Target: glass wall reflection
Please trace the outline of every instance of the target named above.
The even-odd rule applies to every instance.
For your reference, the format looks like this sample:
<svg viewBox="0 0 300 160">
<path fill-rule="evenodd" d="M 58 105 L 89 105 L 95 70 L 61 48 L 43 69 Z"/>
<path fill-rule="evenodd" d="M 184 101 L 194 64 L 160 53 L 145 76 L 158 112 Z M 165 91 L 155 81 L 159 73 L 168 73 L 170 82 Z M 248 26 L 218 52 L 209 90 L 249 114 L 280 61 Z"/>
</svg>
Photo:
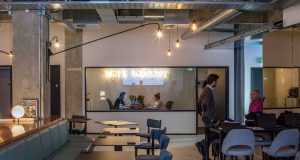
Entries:
<svg viewBox="0 0 300 160">
<path fill-rule="evenodd" d="M 263 85 L 264 91 L 264 95 L 265 99 L 264 104 L 264 108 L 286 108 L 299 107 L 298 91 L 300 79 L 299 74 L 299 68 L 264 68 L 263 70 L 264 86 Z"/>
<path fill-rule="evenodd" d="M 112 110 L 140 110 L 144 109 L 175 110 L 195 110 L 196 103 L 195 86 L 196 78 L 195 74 L 196 70 L 195 68 L 86 68 L 86 106 L 87 110 L 95 110 L 99 111 Z M 126 93 L 123 100 L 125 104 L 116 103 L 122 92 Z M 157 105 L 157 95 L 159 95 L 159 108 Z"/>
</svg>

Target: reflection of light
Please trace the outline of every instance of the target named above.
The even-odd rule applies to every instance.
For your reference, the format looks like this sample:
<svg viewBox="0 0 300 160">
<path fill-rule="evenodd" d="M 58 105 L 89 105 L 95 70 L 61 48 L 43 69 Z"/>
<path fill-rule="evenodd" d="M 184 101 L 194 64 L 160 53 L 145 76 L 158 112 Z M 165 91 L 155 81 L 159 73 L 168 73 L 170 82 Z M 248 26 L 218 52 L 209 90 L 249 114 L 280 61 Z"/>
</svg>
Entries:
<svg viewBox="0 0 300 160">
<path fill-rule="evenodd" d="M 105 91 L 100 91 L 100 100 L 105 100 L 106 98 L 105 99 L 106 94 Z"/>
<path fill-rule="evenodd" d="M 262 79 L 266 80 L 269 78 L 265 77 Z"/>
<path fill-rule="evenodd" d="M 61 5 L 59 4 L 54 4 L 52 5 L 54 9 L 60 9 L 61 7 Z"/>
<path fill-rule="evenodd" d="M 23 125 L 13 125 L 13 127 L 11 129 L 12 133 L 14 137 L 22 134 L 25 133 L 25 129 L 24 129 Z"/>
<path fill-rule="evenodd" d="M 24 116 L 25 112 L 24 108 L 22 106 L 18 105 L 17 105 L 13 107 L 11 113 L 14 118 L 22 118 Z"/>
</svg>

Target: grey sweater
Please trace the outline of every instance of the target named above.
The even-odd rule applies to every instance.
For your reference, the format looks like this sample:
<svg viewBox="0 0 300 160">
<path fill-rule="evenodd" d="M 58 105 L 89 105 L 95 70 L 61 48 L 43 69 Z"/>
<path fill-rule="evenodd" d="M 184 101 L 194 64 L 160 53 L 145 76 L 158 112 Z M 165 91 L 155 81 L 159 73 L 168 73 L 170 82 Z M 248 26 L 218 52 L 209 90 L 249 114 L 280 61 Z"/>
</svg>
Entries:
<svg viewBox="0 0 300 160">
<path fill-rule="evenodd" d="M 214 99 L 213 92 L 211 88 L 207 87 L 204 87 L 200 97 L 201 106 L 204 113 L 204 117 L 205 116 L 211 120 L 212 122 L 215 119 L 217 112 Z"/>
</svg>

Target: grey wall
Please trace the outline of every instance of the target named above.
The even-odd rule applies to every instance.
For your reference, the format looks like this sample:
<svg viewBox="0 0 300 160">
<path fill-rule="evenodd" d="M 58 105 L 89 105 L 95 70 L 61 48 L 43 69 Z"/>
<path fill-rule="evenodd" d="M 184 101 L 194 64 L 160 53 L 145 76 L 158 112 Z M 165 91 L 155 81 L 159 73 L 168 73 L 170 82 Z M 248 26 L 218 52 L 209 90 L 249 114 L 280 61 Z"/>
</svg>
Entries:
<svg viewBox="0 0 300 160">
<path fill-rule="evenodd" d="M 13 29 L 13 50 L 14 56 L 12 62 L 13 69 L 12 73 L 13 95 L 13 105 L 21 104 L 22 99 L 38 99 L 40 108 L 41 117 L 50 117 L 50 83 L 46 79 L 46 43 L 48 39 L 48 25 L 47 18 L 41 15 L 36 12 L 14 11 L 12 15 Z"/>
</svg>

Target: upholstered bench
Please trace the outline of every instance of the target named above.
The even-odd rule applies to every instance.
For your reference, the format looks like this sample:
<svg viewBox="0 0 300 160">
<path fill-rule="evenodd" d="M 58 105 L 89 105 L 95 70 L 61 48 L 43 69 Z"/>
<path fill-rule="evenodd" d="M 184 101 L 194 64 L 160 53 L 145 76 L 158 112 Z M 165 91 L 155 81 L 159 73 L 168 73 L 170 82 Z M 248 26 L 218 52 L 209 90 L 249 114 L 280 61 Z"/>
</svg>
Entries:
<svg viewBox="0 0 300 160">
<path fill-rule="evenodd" d="M 86 148 L 90 145 L 92 140 L 87 137 L 79 136 L 69 136 L 68 132 L 68 128 L 67 121 L 65 120 L 57 124 L 55 124 L 32 135 L 22 140 L 16 142 L 4 148 L 0 149 L 0 159 L 7 160 L 46 160 L 44 159 L 51 160 L 73 160 L 79 154 L 81 150 Z"/>
</svg>

